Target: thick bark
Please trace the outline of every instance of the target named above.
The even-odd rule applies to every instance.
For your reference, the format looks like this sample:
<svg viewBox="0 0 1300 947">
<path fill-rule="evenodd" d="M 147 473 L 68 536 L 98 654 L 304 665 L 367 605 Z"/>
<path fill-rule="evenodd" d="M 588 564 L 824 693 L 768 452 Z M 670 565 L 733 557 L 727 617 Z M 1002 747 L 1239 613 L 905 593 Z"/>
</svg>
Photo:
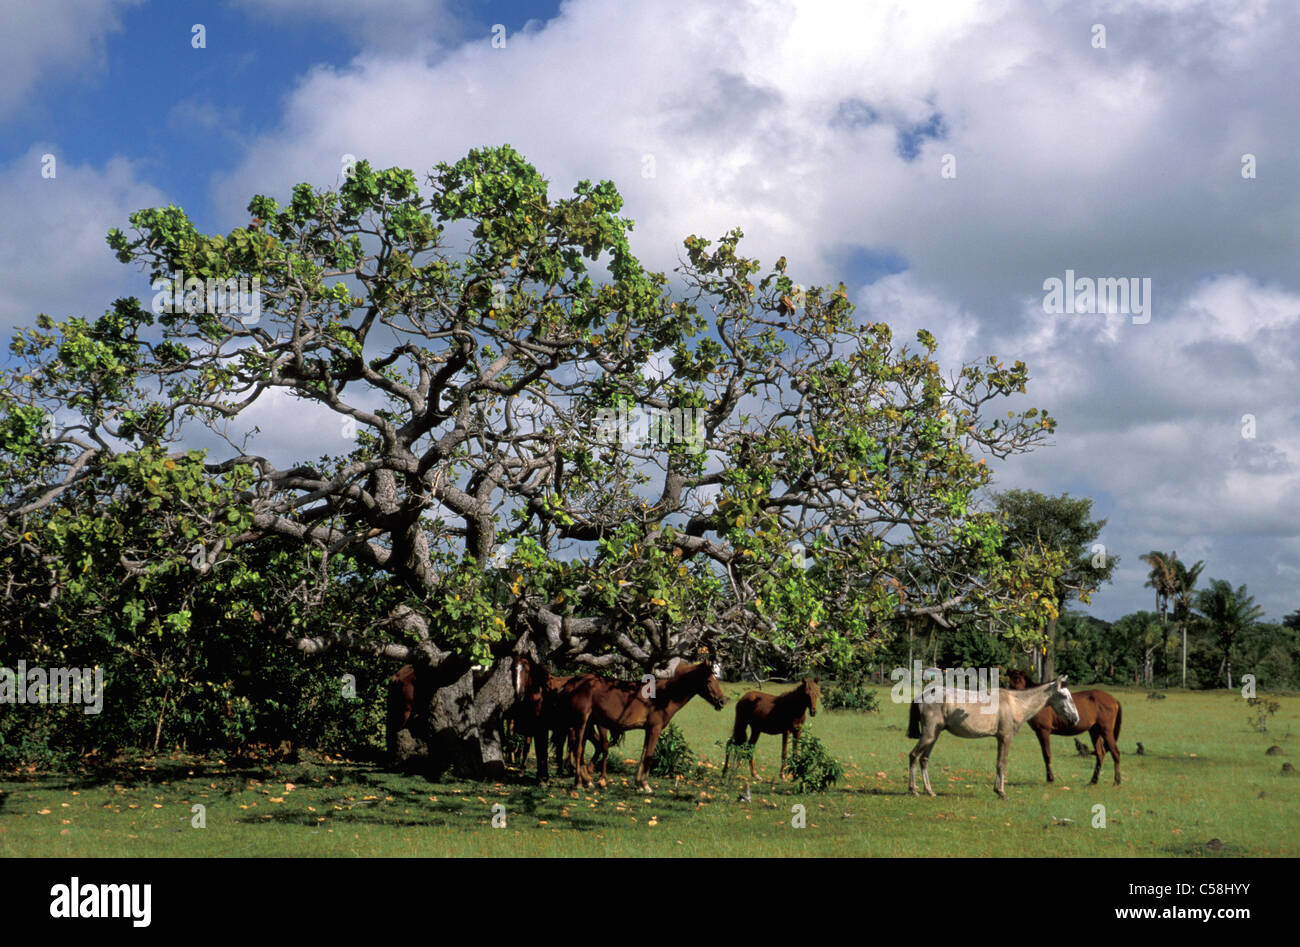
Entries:
<svg viewBox="0 0 1300 947">
<path fill-rule="evenodd" d="M 456 776 L 484 780 L 501 778 L 504 774 L 502 740 L 504 716 L 514 701 L 511 658 L 499 660 L 492 669 L 476 670 L 462 660 L 450 660 L 435 668 L 416 668 L 415 706 L 407 726 L 395 735 L 395 763 L 423 768 L 432 779 L 449 771 Z"/>
<path fill-rule="evenodd" d="M 1054 617 L 1049 620 L 1047 628 L 1047 643 L 1046 652 L 1043 662 L 1043 672 L 1040 681 L 1054 680 L 1056 676 L 1056 632 L 1058 619 Z"/>
</svg>

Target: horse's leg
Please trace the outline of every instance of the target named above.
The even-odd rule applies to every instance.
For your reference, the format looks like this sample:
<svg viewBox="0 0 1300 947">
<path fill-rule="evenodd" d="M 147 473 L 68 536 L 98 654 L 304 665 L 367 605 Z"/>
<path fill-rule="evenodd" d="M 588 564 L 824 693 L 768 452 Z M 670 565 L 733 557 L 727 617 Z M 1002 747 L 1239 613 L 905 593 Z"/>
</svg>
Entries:
<svg viewBox="0 0 1300 947">
<path fill-rule="evenodd" d="M 652 761 L 659 736 L 661 725 L 647 724 L 646 734 L 642 757 L 636 775 L 636 784 L 638 788 L 647 793 L 654 793 L 648 781 L 648 771 Z"/>
<path fill-rule="evenodd" d="M 756 752 L 755 747 L 760 734 L 757 724 L 753 725 L 752 735 L 749 740 L 751 778 L 756 781 L 758 779 L 756 771 Z"/>
<path fill-rule="evenodd" d="M 908 789 L 910 794 L 914 796 L 920 796 L 916 784 L 916 765 L 920 755 L 921 746 L 924 738 L 921 739 L 909 754 Z"/>
<path fill-rule="evenodd" d="M 928 759 L 933 747 L 942 731 L 941 727 L 926 724 L 923 728 L 921 737 L 909 755 L 909 792 L 915 796 L 919 795 L 915 778 L 915 770 L 918 760 L 920 764 L 923 784 L 928 794 L 933 797 L 935 794 L 931 786 L 928 774 Z"/>
<path fill-rule="evenodd" d="M 1110 753 L 1114 760 L 1114 784 L 1118 786 L 1122 782 L 1120 770 L 1120 755 L 1112 727 L 1103 727 L 1103 734 L 1106 748 Z"/>
<path fill-rule="evenodd" d="M 602 770 L 599 785 L 601 788 L 605 788 L 607 784 L 607 768 L 609 753 L 609 740 L 607 728 L 601 726 L 598 729 L 602 759 Z"/>
<path fill-rule="evenodd" d="M 555 766 L 560 773 L 568 773 L 570 765 L 569 754 L 569 729 L 561 726 L 553 732 L 551 738 L 551 752 L 553 753 Z"/>
<path fill-rule="evenodd" d="M 585 746 L 585 739 L 586 729 L 590 712 L 589 708 L 585 711 L 580 713 L 578 726 L 570 731 L 570 757 L 574 766 L 575 777 L 574 788 L 582 788 L 584 784 L 584 777 L 583 762 Z"/>
<path fill-rule="evenodd" d="M 782 744 L 781 763 L 778 778 L 784 780 L 784 775 L 787 756 L 787 747 L 790 734 L 789 731 L 783 731 L 782 736 Z"/>
<path fill-rule="evenodd" d="M 1004 736 L 1000 731 L 996 737 L 998 746 L 995 783 L 995 792 L 1002 799 L 1008 798 L 1004 788 L 1005 782 L 1005 770 L 1011 742 L 1011 736 Z"/>
<path fill-rule="evenodd" d="M 1042 728 L 1035 726 L 1033 728 L 1039 742 L 1046 773 L 1046 779 L 1049 783 L 1054 781 L 1054 775 L 1052 767 L 1050 744 L 1050 739 L 1051 731 L 1047 728 Z"/>
<path fill-rule="evenodd" d="M 933 797 L 937 795 L 932 788 L 928 773 L 928 761 L 933 748 L 942 729 L 935 727 L 934 734 L 929 743 L 925 748 L 921 760 L 921 769 L 923 784 L 929 796 Z"/>
<path fill-rule="evenodd" d="M 1105 755 L 1103 732 L 1099 721 L 1089 731 L 1092 739 L 1094 752 L 1096 760 L 1093 774 L 1089 785 L 1097 784 L 1100 771 L 1104 761 Z"/>
</svg>

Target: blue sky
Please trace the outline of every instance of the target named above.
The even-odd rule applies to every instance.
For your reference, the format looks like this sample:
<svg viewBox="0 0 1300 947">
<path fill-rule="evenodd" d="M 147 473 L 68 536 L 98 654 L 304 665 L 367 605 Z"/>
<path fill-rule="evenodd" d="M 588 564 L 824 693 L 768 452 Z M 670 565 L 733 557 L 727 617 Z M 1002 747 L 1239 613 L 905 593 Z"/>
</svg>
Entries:
<svg viewBox="0 0 1300 947">
<path fill-rule="evenodd" d="M 792 276 L 805 284 L 845 281 L 861 318 L 891 322 L 899 338 L 929 328 L 946 368 L 989 354 L 1027 361 L 1033 377 L 1025 404 L 1046 407 L 1060 422 L 1054 446 L 994 466 L 998 486 L 1091 496 L 1121 568 L 1090 609 L 1105 619 L 1151 605 L 1140 554 L 1158 548 L 1208 562 L 1204 576 L 1246 584 L 1274 621 L 1300 607 L 1300 253 L 1300 115 L 1299 12 L 1291 2 L 1184 0 L 829 3 L 569 0 L 565 4 L 394 0 L 235 0 L 218 4 L 53 0 L 12 10 L 0 47 L 6 75 L 0 94 L 0 250 L 8 281 L 0 312 L 6 331 L 44 311 L 56 317 L 101 312 L 117 295 L 149 293 L 141 275 L 113 261 L 103 235 L 140 207 L 177 203 L 206 231 L 238 226 L 253 193 L 282 197 L 300 180 L 333 187 L 345 153 L 423 172 L 480 144 L 513 143 L 562 191 L 581 178 L 615 180 L 636 223 L 633 248 L 650 267 L 672 271 L 684 236 L 746 230 L 745 251 L 767 262 L 786 255 Z M 1044 282 L 1071 270 L 1084 277 L 1152 279 L 1153 318 L 1140 326 L 1123 313 L 1053 314 L 1043 311 Z M 255 418 L 280 451 L 316 456 L 334 422 L 269 402 Z M 45 153 L 58 159 L 56 179 L 40 176 Z M 193 24 L 206 27 L 206 49 L 191 47 Z M 1256 437 L 1242 437 L 1244 415 L 1256 417 Z M 492 46 L 493 25 L 505 26 L 505 47 Z"/>
<path fill-rule="evenodd" d="M 10 113 L 4 125 L 0 162 L 14 161 L 35 141 L 54 142 L 56 156 L 74 163 L 104 164 L 117 155 L 131 156 L 152 183 L 199 222 L 210 216 L 208 181 L 213 173 L 238 165 L 238 149 L 214 145 L 212 129 L 187 123 L 187 113 L 197 108 L 212 115 L 233 140 L 273 131 L 282 117 L 285 97 L 314 66 L 346 63 L 370 47 L 364 31 L 346 19 L 313 15 L 309 4 L 285 4 L 285 13 L 255 4 L 148 2 L 104 5 L 116 11 L 116 28 L 105 29 L 93 45 L 102 67 L 75 72 L 53 67 L 42 75 L 37 89 Z M 429 44 L 459 44 L 490 37 L 493 26 L 503 24 L 508 35 L 556 15 L 558 2 L 479 2 L 460 3 L 431 23 L 414 16 L 414 42 L 422 31 Z M 205 27 L 204 48 L 194 47 L 195 24 Z M 366 5 L 357 4 L 359 18 Z"/>
</svg>

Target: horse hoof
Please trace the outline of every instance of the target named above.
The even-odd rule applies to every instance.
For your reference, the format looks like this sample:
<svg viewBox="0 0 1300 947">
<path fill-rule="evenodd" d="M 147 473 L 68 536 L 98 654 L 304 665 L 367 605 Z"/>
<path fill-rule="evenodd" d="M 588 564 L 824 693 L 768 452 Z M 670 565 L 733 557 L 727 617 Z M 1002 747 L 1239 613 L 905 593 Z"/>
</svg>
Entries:
<svg viewBox="0 0 1300 947">
<path fill-rule="evenodd" d="M 919 797 L 919 791 L 914 788 L 909 791 L 911 796 L 915 797 Z"/>
<path fill-rule="evenodd" d="M 1007 800 L 1008 798 L 1007 793 L 1000 791 L 998 791 L 997 794 L 999 798 L 1003 800 Z"/>
</svg>

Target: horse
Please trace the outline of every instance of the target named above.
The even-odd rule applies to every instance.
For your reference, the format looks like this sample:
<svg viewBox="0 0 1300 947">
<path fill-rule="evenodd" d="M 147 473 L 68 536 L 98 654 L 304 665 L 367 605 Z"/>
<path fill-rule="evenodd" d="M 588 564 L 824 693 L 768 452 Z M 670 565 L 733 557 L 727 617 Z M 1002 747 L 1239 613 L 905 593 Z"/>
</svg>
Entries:
<svg viewBox="0 0 1300 947">
<path fill-rule="evenodd" d="M 1107 692 L 1099 690 L 1084 690 L 1072 694 L 1080 717 L 1076 723 L 1071 724 L 1062 719 L 1049 708 L 1045 708 L 1028 721 L 1038 738 L 1046 770 L 1047 782 L 1054 782 L 1050 746 L 1050 734 L 1075 735 L 1087 731 L 1091 737 L 1092 753 L 1076 739 L 1076 745 L 1082 747 L 1081 755 L 1096 755 L 1096 763 L 1090 785 L 1097 784 L 1107 750 L 1112 755 L 1114 762 L 1114 785 L 1121 785 L 1120 758 L 1118 743 L 1122 720 L 1122 708 L 1120 702 Z M 1036 686 L 1023 671 L 1013 670 L 1007 673 L 1007 686 L 1015 690 Z"/>
<path fill-rule="evenodd" d="M 639 681 L 608 680 L 590 674 L 574 681 L 566 696 L 569 711 L 578 721 L 570 754 L 574 764 L 576 789 L 591 785 L 591 775 L 584 772 L 582 765 L 586 728 L 592 724 L 620 730 L 641 729 L 645 731 L 645 741 L 635 780 L 638 789 L 653 794 L 647 776 L 661 732 L 678 710 L 696 695 L 702 696 L 720 712 L 727 700 L 709 663 L 692 664 L 678 663 L 673 676 L 655 681 L 651 696 L 644 696 L 644 690 L 650 686 Z M 601 786 L 605 786 L 606 774 L 602 766 Z"/>
<path fill-rule="evenodd" d="M 570 715 L 566 716 L 564 694 L 574 686 L 574 682 L 595 675 L 553 676 L 543 667 L 522 654 L 513 657 L 516 701 L 509 715 L 516 732 L 524 736 L 524 745 L 519 760 L 521 771 L 526 763 L 530 743 L 535 746 L 538 765 L 538 782 L 548 782 L 548 738 L 553 737 L 558 760 L 576 722 Z M 586 735 L 604 761 L 607 761 L 610 743 L 608 729 L 603 726 Z M 592 766 L 598 754 L 593 753 Z"/>
<path fill-rule="evenodd" d="M 919 759 L 925 789 L 930 796 L 935 796 L 928 775 L 928 758 L 942 730 L 949 729 L 957 736 L 968 738 L 996 736 L 998 749 L 994 790 L 1001 799 L 1008 798 L 1004 790 L 1006 763 L 1011 742 L 1021 726 L 1046 706 L 1050 706 L 1065 720 L 1073 724 L 1078 721 L 1079 715 L 1063 675 L 1052 682 L 1020 691 L 995 688 L 990 703 L 981 702 L 974 693 L 937 684 L 928 685 L 920 700 L 912 702 L 909 717 L 908 738 L 920 738 L 909 755 L 909 792 L 918 796 L 915 777 L 916 765 Z"/>
<path fill-rule="evenodd" d="M 735 722 L 732 739 L 727 749 L 723 777 L 727 772 L 733 744 L 738 745 L 746 742 L 748 730 L 752 728 L 752 737 L 749 737 L 751 778 L 758 779 L 752 750 L 761 733 L 774 734 L 780 733 L 783 737 L 779 778 L 784 776 L 789 736 L 793 733 L 795 754 L 797 755 L 801 733 L 807 714 L 816 715 L 820 692 L 818 679 L 804 678 L 798 686 L 778 696 L 757 691 L 747 692 L 736 705 Z"/>
<path fill-rule="evenodd" d="M 414 710 L 415 700 L 416 677 L 414 666 L 409 664 L 403 666 L 390 677 L 388 685 L 386 723 L 386 742 L 390 759 L 396 758 L 398 732 L 407 727 Z"/>
</svg>

